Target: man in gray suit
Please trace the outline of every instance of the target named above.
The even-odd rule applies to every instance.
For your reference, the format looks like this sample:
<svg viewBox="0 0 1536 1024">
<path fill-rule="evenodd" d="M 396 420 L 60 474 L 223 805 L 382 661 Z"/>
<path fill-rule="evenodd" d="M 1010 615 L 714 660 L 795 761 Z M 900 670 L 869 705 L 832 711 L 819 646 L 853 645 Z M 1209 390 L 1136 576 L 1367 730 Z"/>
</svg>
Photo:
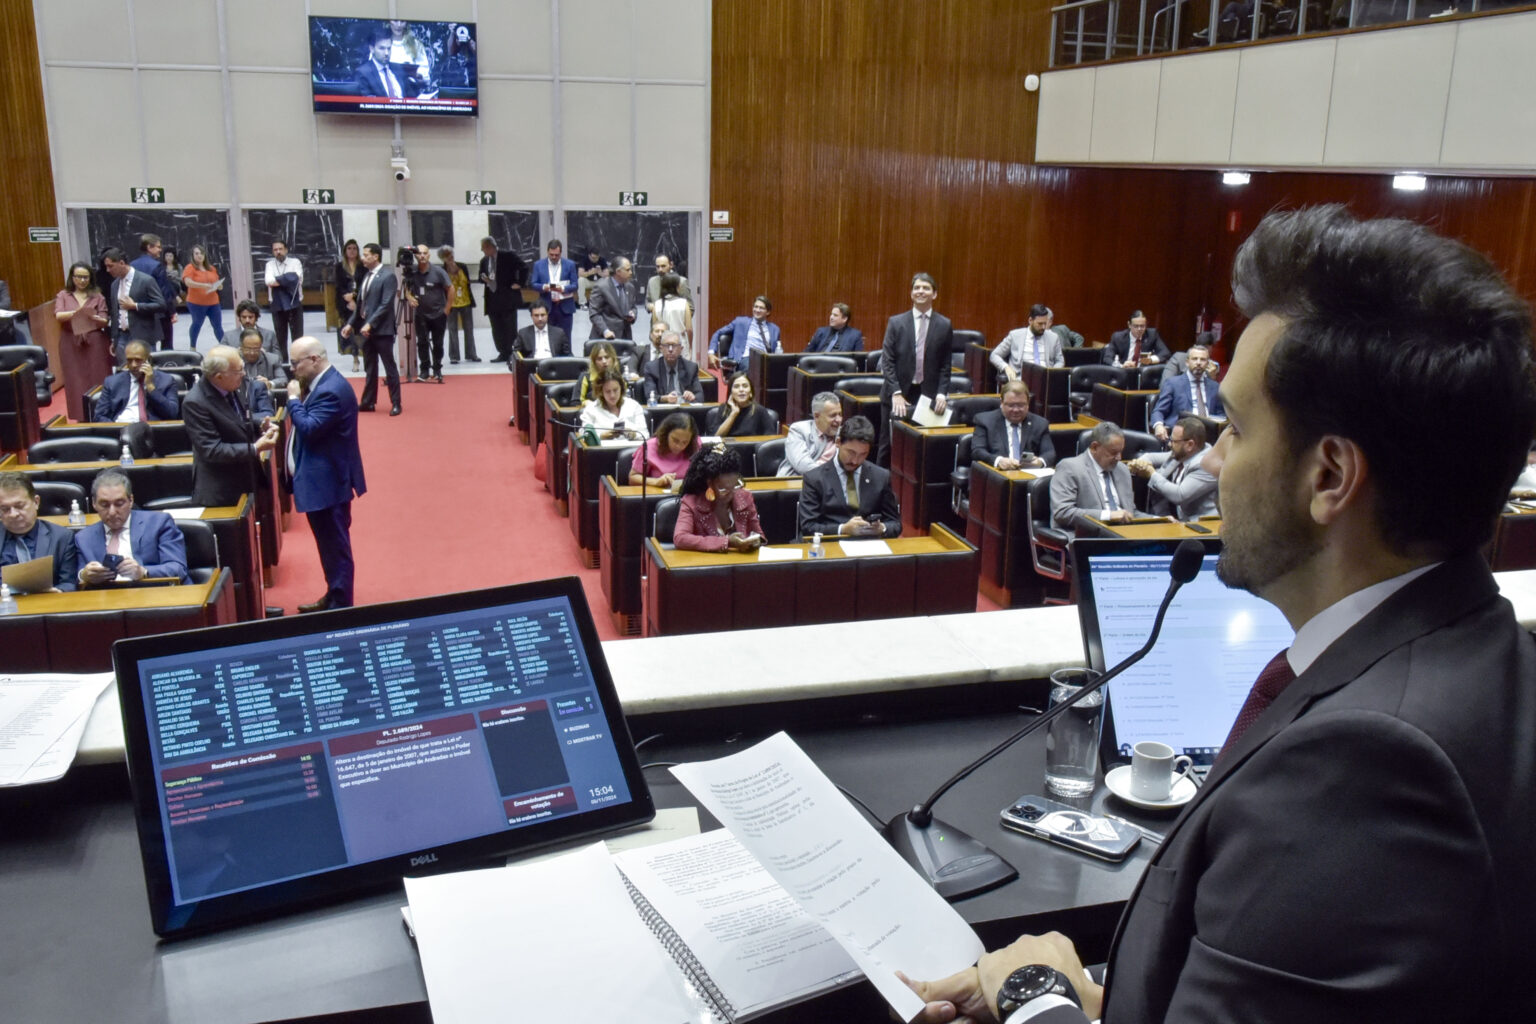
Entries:
<svg viewBox="0 0 1536 1024">
<path fill-rule="evenodd" d="M 1250 320 L 1221 389 L 1232 422 L 1204 463 L 1219 479 L 1224 516 L 1219 578 L 1275 604 L 1297 632 L 1255 683 L 1209 775 L 1151 856 L 1111 943 L 1104 989 L 1087 980 L 1071 943 L 1061 936 L 1025 937 L 950 979 L 924 987 L 924 1022 L 994 1019 L 1000 981 L 1022 965 L 1044 964 L 1068 980 L 1087 1014 L 1110 1024 L 1238 1020 L 1260 1024 L 1536 1020 L 1527 935 L 1536 913 L 1536 650 L 1479 554 L 1536 428 L 1530 308 L 1484 256 L 1406 220 L 1357 221 L 1336 205 L 1267 216 L 1238 251 L 1232 277 L 1236 305 Z M 1451 431 L 1421 429 L 1453 408 L 1499 409 L 1481 425 L 1475 452 Z M 1425 487 L 1424 465 L 1456 465 L 1455 487 Z"/>
<path fill-rule="evenodd" d="M 631 282 L 633 267 L 629 258 L 618 257 L 608 278 L 601 280 L 591 287 L 588 298 L 588 306 L 591 325 L 591 338 L 616 339 L 632 339 L 632 326 L 636 319 L 634 290 Z"/>
<path fill-rule="evenodd" d="M 1210 449 L 1204 422 L 1196 416 L 1188 415 L 1175 422 L 1169 437 L 1170 451 L 1147 453 L 1125 465 L 1131 473 L 1147 480 L 1149 492 L 1149 511 L 1156 515 L 1170 515 L 1182 521 L 1189 521 L 1217 513 L 1217 479 L 1201 465 Z"/>
<path fill-rule="evenodd" d="M 833 392 L 819 392 L 811 400 L 812 419 L 792 423 L 788 429 L 784 449 L 785 455 L 777 471 L 776 476 L 804 476 L 834 457 L 837 452 L 837 436 L 843 421 L 840 401 Z"/>
<path fill-rule="evenodd" d="M 1114 423 L 1102 422 L 1092 429 L 1087 451 L 1058 462 L 1049 488 L 1052 523 L 1069 531 L 1080 525 L 1091 527 L 1090 519 L 1106 522 L 1128 522 L 1133 518 L 1134 500 L 1130 471 L 1121 463 L 1126 441 L 1123 431 Z"/>
<path fill-rule="evenodd" d="M 867 462 L 875 437 L 874 426 L 865 416 L 855 416 L 845 421 L 839 432 L 837 455 L 804 476 L 798 509 L 801 534 L 821 533 L 830 536 L 878 538 L 899 536 L 902 528 L 899 506 L 890 485 L 890 472 Z"/>
<path fill-rule="evenodd" d="M 125 346 L 130 341 L 144 341 L 152 346 L 163 339 L 159 316 L 167 309 L 166 299 L 152 277 L 136 270 L 129 264 L 122 250 L 114 247 L 106 250 L 102 257 L 106 270 L 114 280 L 107 293 L 109 327 L 114 341 L 114 355 L 118 363 L 122 361 Z"/>
<path fill-rule="evenodd" d="M 391 399 L 391 417 L 402 413 L 400 380 L 394 354 L 395 332 L 395 300 L 398 280 L 391 269 L 382 265 L 382 250 L 377 243 L 364 244 L 361 256 L 366 273 L 359 289 L 357 308 L 350 323 L 339 332 L 344 339 L 358 333 L 363 338 L 366 378 L 358 406 L 358 412 L 371 412 L 375 409 L 378 381 L 378 367 L 381 359 L 384 365 L 386 385 Z"/>
<path fill-rule="evenodd" d="M 1028 362 L 1049 367 L 1065 366 L 1061 339 L 1049 326 L 1050 310 L 1041 303 L 1031 307 L 1028 325 L 1011 331 L 994 349 L 988 358 L 1003 380 L 1012 381 L 1020 379 L 1023 363 Z"/>
</svg>

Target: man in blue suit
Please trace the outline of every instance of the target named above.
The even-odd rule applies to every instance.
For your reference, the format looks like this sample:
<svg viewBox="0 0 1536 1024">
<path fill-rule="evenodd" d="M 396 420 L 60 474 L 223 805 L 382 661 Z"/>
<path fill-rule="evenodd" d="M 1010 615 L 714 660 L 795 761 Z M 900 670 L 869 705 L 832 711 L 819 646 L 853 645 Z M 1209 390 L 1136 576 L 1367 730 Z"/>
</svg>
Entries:
<svg viewBox="0 0 1536 1024">
<path fill-rule="evenodd" d="M 715 332 L 709 343 L 709 367 L 720 367 L 723 359 L 732 366 L 746 366 L 749 350 L 759 349 L 769 352 L 781 352 L 780 328 L 768 320 L 772 305 L 768 297 L 759 295 L 754 300 L 751 316 L 738 317 Z"/>
<path fill-rule="evenodd" d="M 1209 350 L 1203 345 L 1196 344 L 1187 351 L 1187 373 L 1164 379 L 1152 411 L 1153 433 L 1165 443 L 1173 426 L 1181 417 L 1192 414 L 1208 419 L 1225 420 L 1225 414 L 1216 383 L 1209 374 L 1210 363 Z"/>
<path fill-rule="evenodd" d="M 87 587 L 104 585 L 120 579 L 138 581 L 147 578 L 175 578 L 184 584 L 189 582 L 184 538 L 180 529 L 168 514 L 158 511 L 134 509 L 131 485 L 128 476 L 115 468 L 99 472 L 91 483 L 92 506 L 100 518 L 100 524 L 79 530 L 74 539 L 79 563 L 78 581 Z"/>
<path fill-rule="evenodd" d="M 324 345 L 313 337 L 303 337 L 290 346 L 293 374 L 288 386 L 292 444 L 290 467 L 295 508 L 307 515 L 327 582 L 327 592 L 316 602 L 298 606 L 301 614 L 354 605 L 354 565 L 350 537 L 352 499 L 367 492 L 357 435 L 358 402 L 345 378 L 330 366 Z"/>
<path fill-rule="evenodd" d="M 50 555 L 53 561 L 53 591 L 72 591 L 76 589 L 77 556 L 72 531 L 39 518 L 40 501 L 30 476 L 24 473 L 0 472 L 0 523 L 4 528 L 0 533 L 0 567 L 22 563 Z"/>
<path fill-rule="evenodd" d="M 157 317 L 161 349 L 166 352 L 172 348 L 172 326 L 177 320 L 176 303 L 179 292 L 179 282 L 172 282 L 163 262 L 163 243 L 159 236 L 152 234 L 143 234 L 140 241 L 141 255 L 130 264 L 136 272 L 151 277 L 159 288 L 165 304 Z"/>
<path fill-rule="evenodd" d="M 828 326 L 819 328 L 814 334 L 804 351 L 808 353 L 828 353 L 861 351 L 863 347 L 863 336 L 860 330 L 849 326 L 851 319 L 851 309 L 847 303 L 837 302 L 832 305 Z"/>
<path fill-rule="evenodd" d="M 101 391 L 94 406 L 93 419 L 100 422 L 142 422 L 150 420 L 180 420 L 179 381 L 173 375 L 151 366 L 149 347 L 145 342 L 135 341 L 128 344 L 124 354 L 125 369 L 109 376 L 103 381 Z"/>
<path fill-rule="evenodd" d="M 548 259 L 535 263 L 530 278 L 530 285 L 550 307 L 550 325 L 560 327 L 567 337 L 572 337 L 578 279 L 577 269 L 574 261 L 562 258 L 563 247 L 561 241 L 557 239 L 549 242 L 547 246 Z"/>
</svg>

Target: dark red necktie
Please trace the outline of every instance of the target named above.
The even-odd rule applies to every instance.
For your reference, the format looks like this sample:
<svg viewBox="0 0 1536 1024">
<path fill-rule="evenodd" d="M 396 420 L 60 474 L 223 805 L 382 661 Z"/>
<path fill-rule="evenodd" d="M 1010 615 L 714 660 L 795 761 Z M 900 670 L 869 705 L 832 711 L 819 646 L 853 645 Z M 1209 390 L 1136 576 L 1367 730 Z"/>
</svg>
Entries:
<svg viewBox="0 0 1536 1024">
<path fill-rule="evenodd" d="M 1296 677 L 1286 657 L 1287 651 L 1283 650 L 1267 664 L 1256 680 L 1237 717 L 1218 757 L 1226 753 Z"/>
</svg>

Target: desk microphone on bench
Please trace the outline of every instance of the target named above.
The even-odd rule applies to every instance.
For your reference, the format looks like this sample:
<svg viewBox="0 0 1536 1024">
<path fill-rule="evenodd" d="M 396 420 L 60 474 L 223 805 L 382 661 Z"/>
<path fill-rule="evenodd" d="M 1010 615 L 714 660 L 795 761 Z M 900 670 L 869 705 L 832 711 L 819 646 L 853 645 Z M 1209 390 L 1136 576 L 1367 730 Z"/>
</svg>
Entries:
<svg viewBox="0 0 1536 1024">
<path fill-rule="evenodd" d="M 1043 727 L 1145 657 L 1156 643 L 1167 611 L 1176 592 L 1199 573 L 1204 555 L 1204 546 L 1192 538 L 1181 543 L 1173 554 L 1169 569 L 1171 581 L 1156 614 L 1149 637 L 1144 645 L 1067 701 L 1052 707 L 947 780 L 928 799 L 888 821 L 882 833 L 896 850 L 940 895 L 951 901 L 993 888 L 1017 877 L 1017 871 L 983 843 L 968 834 L 933 817 L 932 807 L 948 790 L 1020 740 Z"/>
</svg>

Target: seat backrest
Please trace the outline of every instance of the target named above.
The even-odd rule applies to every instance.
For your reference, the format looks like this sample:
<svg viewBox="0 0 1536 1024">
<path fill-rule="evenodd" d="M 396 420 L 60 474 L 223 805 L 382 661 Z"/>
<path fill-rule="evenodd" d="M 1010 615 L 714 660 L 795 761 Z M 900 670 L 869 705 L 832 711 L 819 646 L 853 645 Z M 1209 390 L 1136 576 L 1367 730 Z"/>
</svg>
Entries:
<svg viewBox="0 0 1536 1024">
<path fill-rule="evenodd" d="M 802 356 L 796 365 L 806 373 L 851 373 L 858 372 L 858 362 L 853 358 L 845 356 L 816 353 Z"/>
<path fill-rule="evenodd" d="M 956 448 L 955 468 L 969 468 L 972 461 L 971 451 L 974 438 L 974 434 L 965 434 L 961 438 Z"/>
<path fill-rule="evenodd" d="M 614 477 L 620 486 L 628 484 L 635 456 L 639 450 L 639 445 L 621 450 L 617 458 Z"/>
<path fill-rule="evenodd" d="M 767 415 L 770 428 L 770 433 L 778 433 L 780 429 L 780 417 L 777 411 L 767 407 L 763 406 L 764 411 Z"/>
<path fill-rule="evenodd" d="M 1049 492 L 1051 477 L 1047 476 L 1031 480 L 1025 486 L 1029 522 L 1031 526 L 1048 526 L 1050 522 L 1050 496 Z"/>
<path fill-rule="evenodd" d="M 587 360 L 579 357 L 552 357 L 538 362 L 535 372 L 537 376 L 546 381 L 555 380 L 576 380 L 589 369 Z"/>
<path fill-rule="evenodd" d="M 169 350 L 155 351 L 150 354 L 151 365 L 164 369 L 172 367 L 192 367 L 201 368 L 202 354 L 194 350 Z"/>
<path fill-rule="evenodd" d="M 883 384 L 882 378 L 874 377 L 852 377 L 838 380 L 833 387 L 832 391 L 843 391 L 856 396 L 870 397 L 879 395 Z"/>
<path fill-rule="evenodd" d="M 38 441 L 28 449 L 28 463 L 37 464 L 115 460 L 120 456 L 121 446 L 115 439 L 94 437 L 70 437 Z"/>
<path fill-rule="evenodd" d="M 119 444 L 127 444 L 135 459 L 155 457 L 154 432 L 148 423 L 144 422 L 125 424 L 119 434 Z"/>
<path fill-rule="evenodd" d="M 35 372 L 39 375 L 48 368 L 49 363 L 46 349 L 40 346 L 17 344 L 13 345 L 0 345 L 0 373 L 8 372 L 24 362 L 33 366 Z"/>
<path fill-rule="evenodd" d="M 54 481 L 34 480 L 33 485 L 40 502 L 39 514 L 44 516 L 69 514 L 72 502 L 78 502 L 81 511 L 89 510 L 86 488 L 76 483 L 65 481 Z"/>
<path fill-rule="evenodd" d="M 1153 435 L 1142 431 L 1126 430 L 1125 435 L 1126 442 L 1123 456 L 1124 460 L 1132 460 L 1143 454 L 1163 451 L 1166 446 Z"/>
<path fill-rule="evenodd" d="M 1162 364 L 1157 364 L 1140 368 L 1137 375 L 1137 389 L 1159 389 L 1166 367 Z"/>
<path fill-rule="evenodd" d="M 1095 384 L 1100 383 L 1128 391 L 1130 382 L 1130 371 L 1123 368 L 1102 364 L 1091 364 L 1072 368 L 1069 388 L 1073 393 L 1091 394 Z"/>
<path fill-rule="evenodd" d="M 953 367 L 958 368 L 964 365 L 965 353 L 969 345 L 974 344 L 986 346 L 986 340 L 981 332 L 972 330 L 953 329 L 951 336 L 951 362 Z"/>
<path fill-rule="evenodd" d="M 964 394 L 947 403 L 947 407 L 953 411 L 951 425 L 973 425 L 977 415 L 999 407 L 1001 401 L 997 395 L 978 395 Z"/>
<path fill-rule="evenodd" d="M 578 392 L 579 381 L 564 381 L 548 386 L 545 391 L 546 399 L 558 406 L 569 406 L 577 404 L 576 400 Z"/>
<path fill-rule="evenodd" d="M 876 373 L 880 372 L 880 365 L 883 354 L 883 348 L 877 348 L 862 353 L 862 364 L 861 369 L 865 372 L 871 372 Z"/>
<path fill-rule="evenodd" d="M 681 499 L 675 495 L 661 500 L 656 506 L 653 523 L 653 538 L 663 544 L 672 544 Z"/>
<path fill-rule="evenodd" d="M 178 520 L 177 524 L 184 538 L 189 576 L 194 583 L 208 582 L 219 571 L 220 563 L 217 540 L 210 524 L 197 520 Z"/>
<path fill-rule="evenodd" d="M 772 440 L 759 443 L 756 448 L 755 457 L 755 475 L 761 477 L 768 477 L 775 476 L 784 459 L 785 451 L 785 438 L 777 438 Z"/>
<path fill-rule="evenodd" d="M 946 394 L 971 394 L 973 385 L 969 375 L 961 373 L 952 373 L 949 382 Z"/>
</svg>

